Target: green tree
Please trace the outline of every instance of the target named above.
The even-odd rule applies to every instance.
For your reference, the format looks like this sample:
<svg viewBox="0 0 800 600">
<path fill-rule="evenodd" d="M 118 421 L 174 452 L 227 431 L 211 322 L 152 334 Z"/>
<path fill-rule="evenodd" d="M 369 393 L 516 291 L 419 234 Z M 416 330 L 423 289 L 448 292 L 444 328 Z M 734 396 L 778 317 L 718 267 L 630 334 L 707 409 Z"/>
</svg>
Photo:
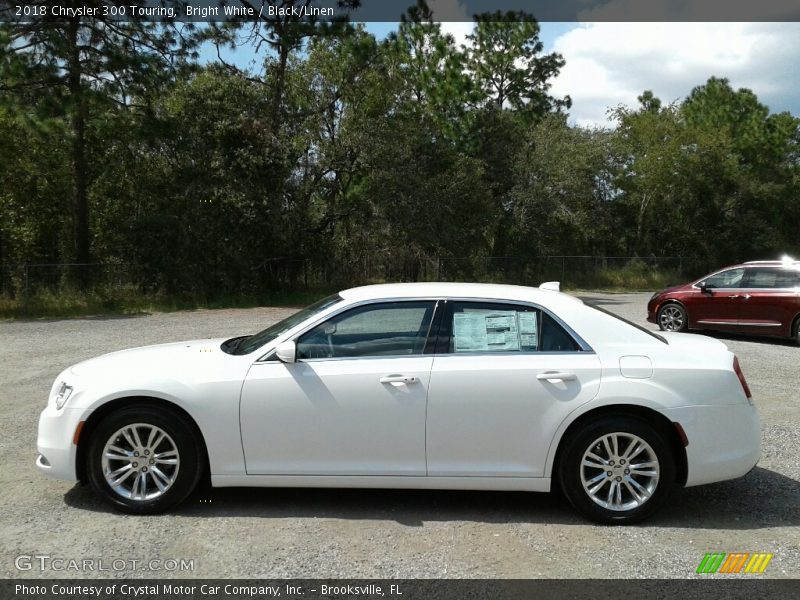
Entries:
<svg viewBox="0 0 800 600">
<path fill-rule="evenodd" d="M 604 254 L 614 252 L 613 226 L 609 210 L 612 197 L 610 186 L 609 159 L 611 134 L 607 131 L 570 127 L 564 115 L 552 114 L 547 116 L 527 133 L 525 148 L 516 158 L 514 171 L 512 236 L 515 255 L 533 258 L 539 255 L 578 254 Z"/>
<path fill-rule="evenodd" d="M 735 91 L 726 79 L 712 77 L 705 84 L 694 89 L 680 108 L 687 124 L 701 140 L 714 139 L 725 151 L 722 159 L 731 164 L 727 179 L 721 181 L 728 192 L 719 202 L 720 219 L 717 242 L 724 256 L 740 259 L 774 256 L 796 247 L 797 203 L 797 155 L 800 120 L 787 113 L 770 114 L 768 107 L 761 103 L 753 92 L 744 88 Z"/>
<path fill-rule="evenodd" d="M 478 106 L 492 106 L 498 109 L 511 108 L 524 112 L 534 117 L 540 117 L 550 110 L 568 109 L 572 105 L 569 97 L 558 99 L 550 95 L 551 82 L 565 64 L 563 57 L 557 53 L 542 55 L 543 45 L 539 38 L 540 28 L 538 23 L 532 16 L 522 12 L 495 12 L 476 15 L 474 32 L 467 37 L 470 43 L 468 54 L 468 67 L 474 81 L 476 90 L 475 100 Z"/>
<path fill-rule="evenodd" d="M 81 263 L 89 262 L 91 245 L 89 192 L 93 171 L 88 154 L 87 132 L 94 114 L 114 108 L 127 108 L 145 96 L 158 81 L 171 76 L 173 69 L 183 58 L 182 46 L 173 28 L 140 21 L 118 21 L 110 17 L 82 17 L 51 19 L 42 14 L 25 21 L 3 24 L 0 39 L 0 64 L 3 98 L 7 103 L 25 111 L 27 102 L 33 95 L 37 100 L 35 107 L 68 123 L 71 142 L 73 248 L 72 259 Z M 92 1 L 87 5 L 97 9 L 99 15 L 103 15 L 102 6 L 124 6 L 124 2 L 106 2 Z M 49 3 L 37 0 L 29 5 L 47 9 Z M 68 3 L 73 7 L 87 3 Z"/>
<path fill-rule="evenodd" d="M 395 91 L 401 110 L 407 110 L 418 116 L 423 116 L 437 125 L 432 135 L 446 135 L 450 140 L 464 133 L 465 114 L 472 85 L 466 69 L 465 56 L 456 46 L 452 35 L 443 33 L 440 24 L 433 21 L 433 13 L 423 0 L 419 0 L 402 17 L 397 32 L 391 34 L 384 45 L 384 52 L 387 74 Z"/>
</svg>

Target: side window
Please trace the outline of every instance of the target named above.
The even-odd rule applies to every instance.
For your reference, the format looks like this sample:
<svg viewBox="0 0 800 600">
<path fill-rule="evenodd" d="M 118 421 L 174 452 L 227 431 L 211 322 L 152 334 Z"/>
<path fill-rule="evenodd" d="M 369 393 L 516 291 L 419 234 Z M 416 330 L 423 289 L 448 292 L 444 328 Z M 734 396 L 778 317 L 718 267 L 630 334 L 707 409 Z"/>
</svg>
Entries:
<svg viewBox="0 0 800 600">
<path fill-rule="evenodd" d="M 734 288 L 741 287 L 745 269 L 743 268 L 734 268 L 718 273 L 706 278 L 705 283 L 708 288 Z"/>
<path fill-rule="evenodd" d="M 549 352 L 558 351 L 573 352 L 582 350 L 579 345 L 570 334 L 547 313 L 542 313 L 542 332 L 540 346 L 539 350 Z"/>
<path fill-rule="evenodd" d="M 418 355 L 423 353 L 435 305 L 434 301 L 410 301 L 364 305 L 334 316 L 300 336 L 297 341 L 297 355 L 300 359 L 411 355 Z"/>
<path fill-rule="evenodd" d="M 772 289 L 793 288 L 798 285 L 798 272 L 793 270 L 774 268 L 750 268 L 745 279 L 745 287 L 750 288 Z"/>
<path fill-rule="evenodd" d="M 497 352 L 580 351 L 580 345 L 550 316 L 535 308 L 526 306 L 497 303 L 465 302 L 454 302 L 449 304 L 449 309 L 443 326 L 445 330 L 443 334 L 448 343 L 437 350 L 455 354 L 469 352 Z"/>
</svg>

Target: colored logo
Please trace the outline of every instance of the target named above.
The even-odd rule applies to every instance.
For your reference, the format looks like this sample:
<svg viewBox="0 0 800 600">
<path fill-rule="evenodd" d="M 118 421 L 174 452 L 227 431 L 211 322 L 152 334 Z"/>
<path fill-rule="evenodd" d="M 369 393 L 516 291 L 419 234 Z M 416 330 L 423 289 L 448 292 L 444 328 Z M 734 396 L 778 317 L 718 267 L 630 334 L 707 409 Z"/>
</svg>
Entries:
<svg viewBox="0 0 800 600">
<path fill-rule="evenodd" d="M 773 553 L 706 553 L 696 570 L 697 574 L 730 573 L 744 573 L 759 574 L 764 572 L 767 566 L 773 557 Z"/>
</svg>

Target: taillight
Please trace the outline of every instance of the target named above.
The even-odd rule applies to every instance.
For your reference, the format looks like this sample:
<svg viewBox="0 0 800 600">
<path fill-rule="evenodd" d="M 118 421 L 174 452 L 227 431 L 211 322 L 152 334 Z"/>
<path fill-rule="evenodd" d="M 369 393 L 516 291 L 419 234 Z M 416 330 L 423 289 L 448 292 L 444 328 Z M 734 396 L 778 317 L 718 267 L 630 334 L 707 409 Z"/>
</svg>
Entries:
<svg viewBox="0 0 800 600">
<path fill-rule="evenodd" d="M 738 358 L 734 355 L 733 367 L 736 374 L 739 380 L 743 390 L 748 400 L 748 401 L 752 402 L 752 396 L 751 392 L 739 363 Z"/>
</svg>

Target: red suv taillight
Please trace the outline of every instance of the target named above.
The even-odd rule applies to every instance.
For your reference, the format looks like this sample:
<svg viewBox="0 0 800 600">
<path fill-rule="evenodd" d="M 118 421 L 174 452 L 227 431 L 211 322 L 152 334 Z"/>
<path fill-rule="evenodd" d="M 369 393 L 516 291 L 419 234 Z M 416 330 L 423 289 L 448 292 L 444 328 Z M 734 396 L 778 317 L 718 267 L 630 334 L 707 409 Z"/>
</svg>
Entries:
<svg viewBox="0 0 800 600">
<path fill-rule="evenodd" d="M 736 374 L 739 380 L 743 390 L 748 400 L 748 401 L 752 402 L 752 396 L 751 392 L 739 363 L 738 358 L 734 355 L 733 367 Z"/>
</svg>

